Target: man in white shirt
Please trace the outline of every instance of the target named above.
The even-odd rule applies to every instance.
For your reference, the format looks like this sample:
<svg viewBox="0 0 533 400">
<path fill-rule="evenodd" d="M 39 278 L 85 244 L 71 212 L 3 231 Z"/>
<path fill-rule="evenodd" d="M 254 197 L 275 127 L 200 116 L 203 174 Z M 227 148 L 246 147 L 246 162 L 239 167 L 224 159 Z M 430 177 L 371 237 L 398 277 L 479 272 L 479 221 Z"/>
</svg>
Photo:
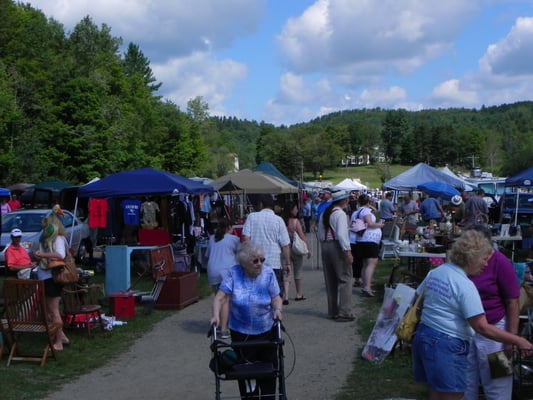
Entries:
<svg viewBox="0 0 533 400">
<path fill-rule="evenodd" d="M 242 233 L 244 240 L 250 240 L 263 248 L 265 259 L 265 265 L 269 266 L 274 269 L 281 291 L 283 291 L 283 272 L 290 273 L 291 264 L 290 257 L 290 240 L 285 223 L 282 218 L 275 214 L 273 210 L 275 205 L 274 200 L 270 194 L 265 195 L 261 195 L 259 204 L 260 211 L 250 213 L 245 222 Z"/>
</svg>

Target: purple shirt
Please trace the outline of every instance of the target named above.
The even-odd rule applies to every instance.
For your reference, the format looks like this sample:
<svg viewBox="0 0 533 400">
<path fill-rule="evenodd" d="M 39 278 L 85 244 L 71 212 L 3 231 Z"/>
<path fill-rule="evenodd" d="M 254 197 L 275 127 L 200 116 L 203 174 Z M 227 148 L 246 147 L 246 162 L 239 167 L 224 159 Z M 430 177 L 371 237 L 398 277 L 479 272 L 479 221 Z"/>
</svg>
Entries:
<svg viewBox="0 0 533 400">
<path fill-rule="evenodd" d="M 490 324 L 494 324 L 502 319 L 506 313 L 505 300 L 518 298 L 520 294 L 520 289 L 517 277 L 513 266 L 509 259 L 499 251 L 495 251 L 489 260 L 487 266 L 479 276 L 469 276 L 477 288 L 480 295 L 487 319 Z"/>
</svg>

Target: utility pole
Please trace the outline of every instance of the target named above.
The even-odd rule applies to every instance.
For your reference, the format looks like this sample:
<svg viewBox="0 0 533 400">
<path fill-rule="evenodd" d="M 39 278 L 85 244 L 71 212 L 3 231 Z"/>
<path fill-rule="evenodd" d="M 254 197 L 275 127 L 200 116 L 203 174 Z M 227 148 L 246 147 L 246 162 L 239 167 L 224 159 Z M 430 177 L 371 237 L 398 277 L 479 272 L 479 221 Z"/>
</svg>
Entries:
<svg viewBox="0 0 533 400">
<path fill-rule="evenodd" d="M 472 160 L 472 168 L 476 167 L 475 163 L 475 159 L 480 158 L 474 155 L 471 156 L 466 158 L 471 158 Z"/>
</svg>

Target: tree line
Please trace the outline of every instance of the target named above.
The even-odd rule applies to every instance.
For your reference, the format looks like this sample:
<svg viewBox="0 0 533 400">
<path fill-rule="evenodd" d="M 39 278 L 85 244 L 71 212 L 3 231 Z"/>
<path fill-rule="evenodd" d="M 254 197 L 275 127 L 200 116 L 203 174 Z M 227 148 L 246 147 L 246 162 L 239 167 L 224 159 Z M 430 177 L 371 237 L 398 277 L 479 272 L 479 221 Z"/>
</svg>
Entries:
<svg viewBox="0 0 533 400">
<path fill-rule="evenodd" d="M 372 109 L 368 110 L 348 110 L 329 114 L 305 123 L 288 126 L 275 126 L 267 122 L 241 120 L 234 117 L 213 117 L 209 115 L 209 105 L 200 97 L 191 99 L 184 110 L 157 94 L 164 82 L 158 82 L 151 69 L 150 62 L 138 45 L 130 42 L 122 53 L 123 38 L 114 37 L 106 24 L 98 26 L 87 15 L 69 32 L 58 22 L 29 5 L 7 0 L 0 0 L 0 157 L 0 187 L 17 182 L 38 182 L 52 178 L 78 184 L 116 172 L 149 166 L 186 176 L 218 177 L 232 170 L 234 155 L 238 156 L 241 168 L 252 168 L 263 160 L 271 162 L 289 177 L 299 178 L 303 171 L 316 175 L 337 165 L 346 156 L 368 154 L 372 162 L 384 159 L 386 163 L 416 164 L 421 161 L 434 165 L 470 166 L 473 156 L 477 165 L 497 174 L 512 174 L 529 166 L 533 144 L 532 125 L 533 103 L 525 102 L 476 110 L 456 109 L 417 111 Z"/>
</svg>

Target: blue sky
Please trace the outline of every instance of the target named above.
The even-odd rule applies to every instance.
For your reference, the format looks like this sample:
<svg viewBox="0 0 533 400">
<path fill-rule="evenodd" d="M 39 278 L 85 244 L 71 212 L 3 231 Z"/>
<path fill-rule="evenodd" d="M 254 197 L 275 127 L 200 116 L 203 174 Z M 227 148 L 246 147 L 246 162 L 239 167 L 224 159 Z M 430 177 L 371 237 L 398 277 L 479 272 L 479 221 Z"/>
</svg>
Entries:
<svg viewBox="0 0 533 400">
<path fill-rule="evenodd" d="M 87 14 L 98 25 L 104 23 L 111 27 L 112 35 L 122 37 L 125 46 L 130 42 L 136 43 L 150 60 L 156 78 L 163 83 L 159 93 L 184 109 L 188 100 L 200 95 L 209 105 L 210 113 L 286 125 L 303 122 L 334 111 L 349 109 L 374 108 L 414 110 L 455 107 L 476 108 L 533 99 L 533 0 L 221 0 L 29 0 L 30 4 L 63 24 L 68 32 Z"/>
</svg>

